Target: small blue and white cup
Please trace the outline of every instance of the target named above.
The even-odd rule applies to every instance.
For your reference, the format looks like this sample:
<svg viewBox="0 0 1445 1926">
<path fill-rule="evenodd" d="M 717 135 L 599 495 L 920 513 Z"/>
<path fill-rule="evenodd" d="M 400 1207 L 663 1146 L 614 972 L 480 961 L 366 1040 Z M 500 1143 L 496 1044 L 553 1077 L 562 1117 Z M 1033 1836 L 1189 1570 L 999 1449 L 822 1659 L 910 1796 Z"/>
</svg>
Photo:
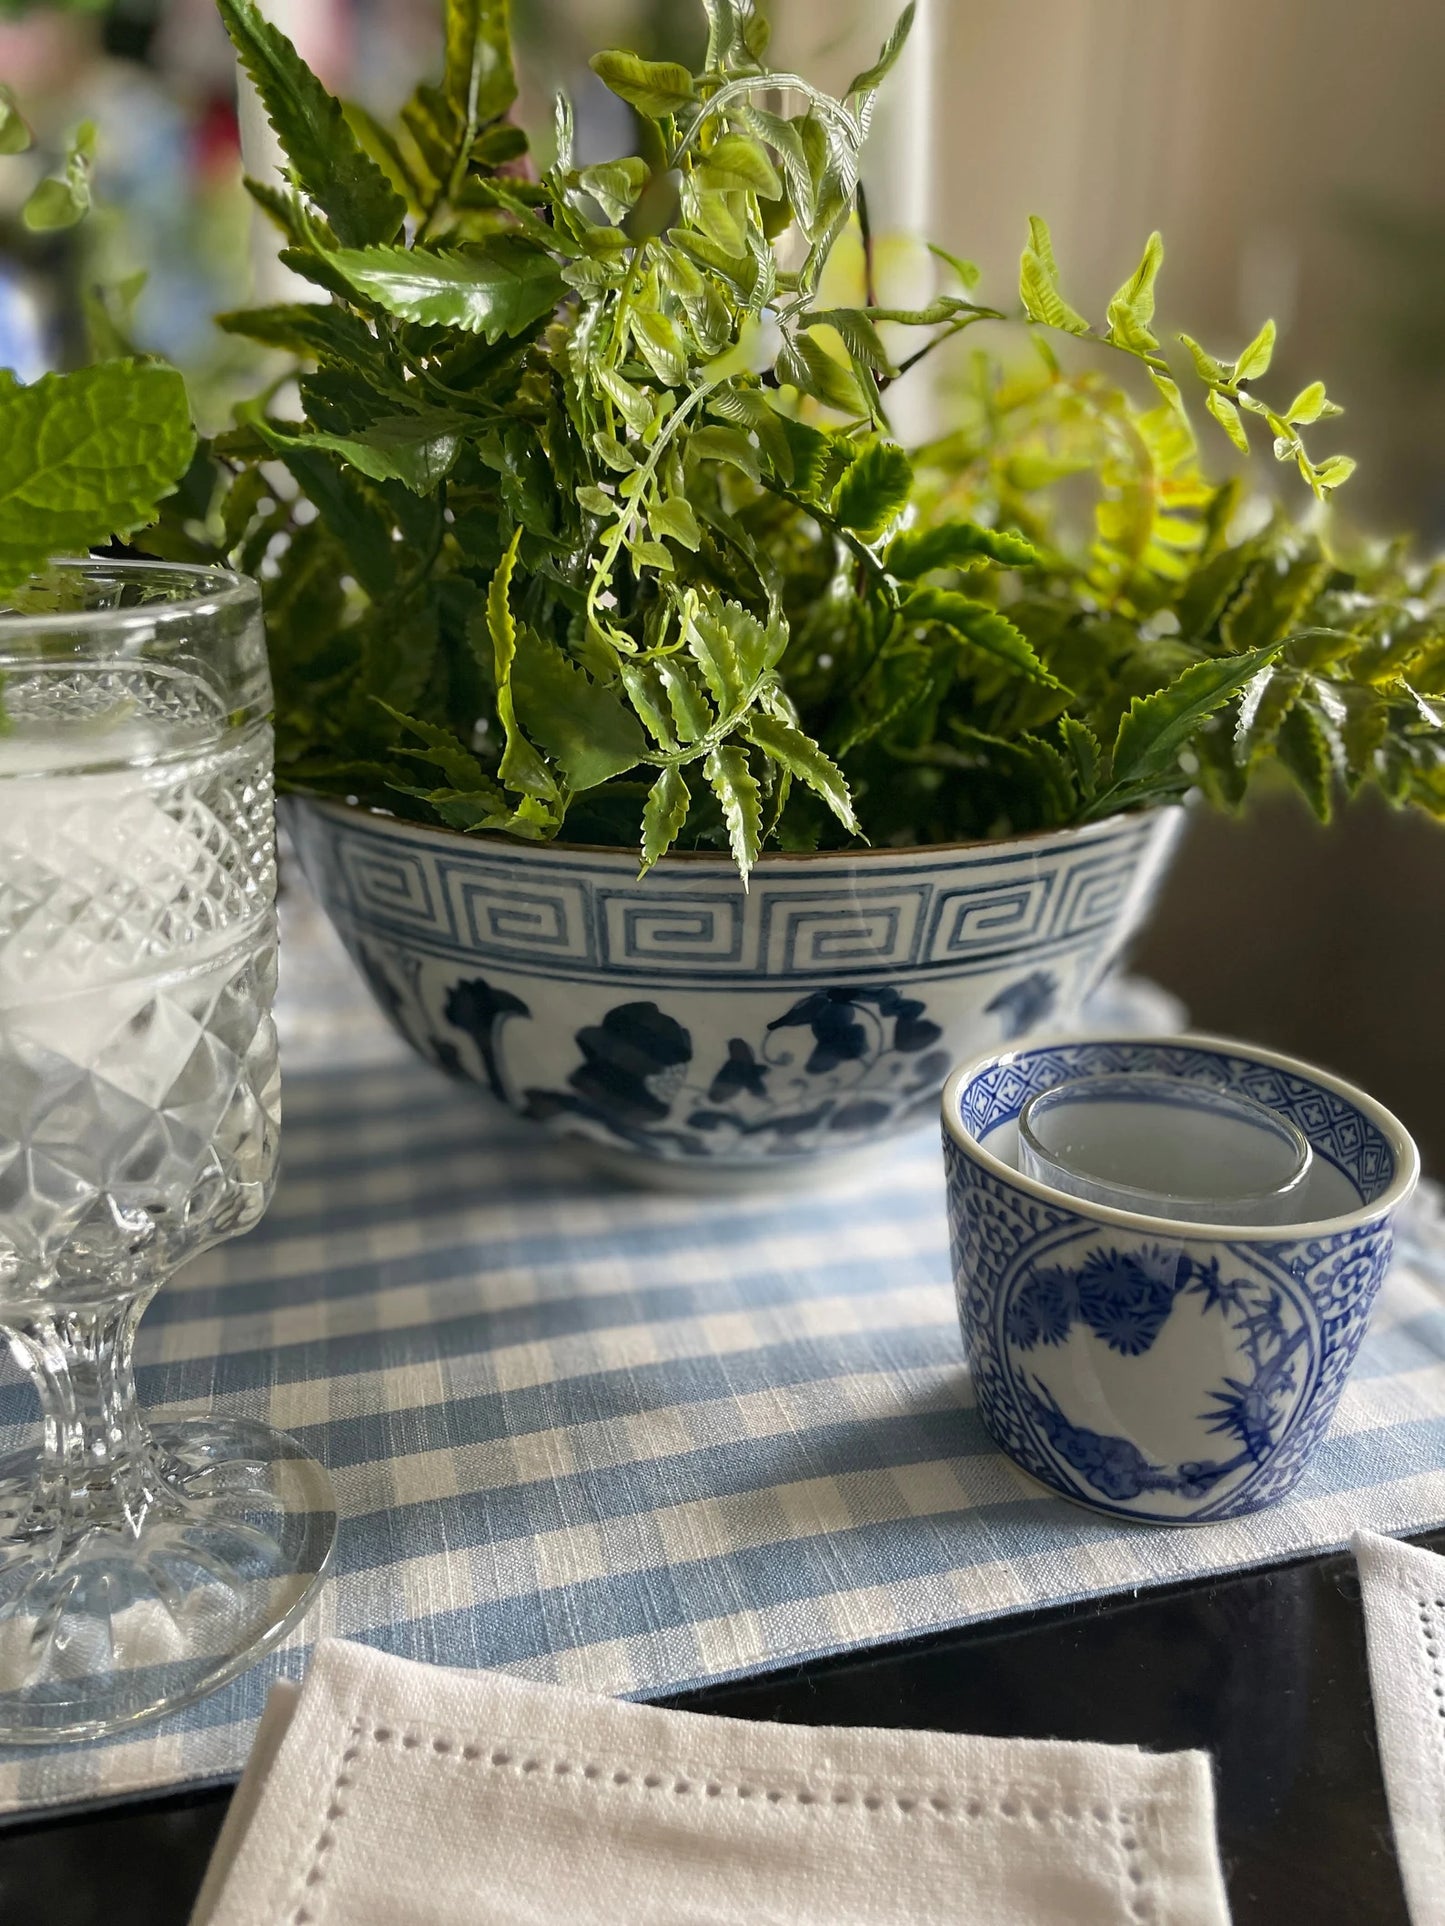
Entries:
<svg viewBox="0 0 1445 1926">
<path fill-rule="evenodd" d="M 1015 1464 L 1056 1492 L 1099 1511 L 1155 1524 L 1204 1523 L 1242 1515 L 1279 1501 L 1296 1484 L 1331 1421 L 1393 1251 L 1393 1219 L 1419 1178 L 1419 1152 L 1398 1119 L 1362 1091 L 1301 1061 L 1227 1040 L 1184 1035 L 1120 1040 L 1044 1038 L 974 1058 L 952 1073 L 942 1099 L 948 1202 L 959 1313 L 980 1413 L 992 1437 Z M 1227 1091 L 1253 1100 L 1297 1126 L 1312 1151 L 1294 1222 L 1254 1225 L 1202 1222 L 1112 1207 L 1035 1180 L 1018 1169 L 1019 1112 L 1033 1095 L 1079 1078 L 1130 1074 L 1175 1079 L 1178 1090 Z"/>
</svg>

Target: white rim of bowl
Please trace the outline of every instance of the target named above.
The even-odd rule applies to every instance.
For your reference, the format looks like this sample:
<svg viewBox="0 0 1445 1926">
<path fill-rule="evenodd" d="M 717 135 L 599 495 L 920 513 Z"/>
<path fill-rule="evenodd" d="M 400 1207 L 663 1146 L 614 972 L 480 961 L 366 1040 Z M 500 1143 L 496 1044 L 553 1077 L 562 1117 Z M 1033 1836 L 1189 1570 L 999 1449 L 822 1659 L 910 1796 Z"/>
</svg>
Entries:
<svg viewBox="0 0 1445 1926">
<path fill-rule="evenodd" d="M 1169 820 L 1179 831 L 1190 806 L 1186 801 L 1174 801 L 1129 811 L 1088 823 L 950 843 L 915 845 L 864 845 L 857 848 L 799 852 L 763 850 L 751 873 L 790 866 L 850 866 L 931 858 L 939 861 L 964 856 L 1005 859 L 1014 853 L 1037 854 L 1036 845 L 1084 843 L 1120 836 Z M 592 845 L 559 839 L 535 844 L 495 832 L 462 832 L 443 825 L 414 822 L 360 802 L 293 789 L 285 794 L 287 804 L 302 804 L 352 824 L 360 822 L 423 841 L 451 839 L 485 856 L 499 851 L 521 853 L 527 860 L 584 856 L 612 857 L 635 870 L 637 850 L 621 845 Z M 670 851 L 659 861 L 666 863 L 712 864 L 736 873 L 733 858 L 726 849 Z"/>
<path fill-rule="evenodd" d="M 1341 1233 L 1377 1222 L 1399 1207 L 1412 1193 L 1420 1175 L 1420 1157 L 1413 1138 L 1394 1114 L 1360 1088 L 1303 1060 L 1231 1039 L 1200 1032 L 1121 1036 L 1050 1032 L 1020 1040 L 1015 1046 L 981 1052 L 956 1067 L 945 1083 L 941 1100 L 943 1129 L 962 1152 L 986 1171 L 1041 1202 L 1073 1211 L 1094 1221 L 1166 1237 L 1195 1236 L 1231 1242 L 1291 1243 Z M 963 1125 L 958 1098 L 962 1087 L 985 1069 L 1040 1050 L 1093 1044 L 1200 1049 L 1267 1065 L 1305 1079 L 1340 1096 L 1368 1117 L 1388 1140 L 1395 1162 L 1395 1175 L 1386 1190 L 1371 1203 L 1341 1216 L 1260 1227 L 1157 1217 L 1090 1202 L 1034 1180 L 988 1151 Z"/>
</svg>

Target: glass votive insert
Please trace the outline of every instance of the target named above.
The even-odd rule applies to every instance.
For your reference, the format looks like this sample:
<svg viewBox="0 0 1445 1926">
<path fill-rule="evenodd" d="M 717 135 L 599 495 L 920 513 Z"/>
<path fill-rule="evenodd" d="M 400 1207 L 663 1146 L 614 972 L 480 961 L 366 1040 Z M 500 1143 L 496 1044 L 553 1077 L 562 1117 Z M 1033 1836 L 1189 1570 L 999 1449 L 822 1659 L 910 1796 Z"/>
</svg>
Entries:
<svg viewBox="0 0 1445 1926">
<path fill-rule="evenodd" d="M 1079 1078 L 1034 1094 L 1021 1109 L 1018 1131 L 1018 1164 L 1023 1174 L 1077 1197 L 1134 1213 L 1208 1224 L 1284 1224 L 1299 1220 L 1313 1156 L 1309 1142 L 1290 1120 L 1254 1100 L 1219 1087 L 1162 1075 L 1119 1073 Z"/>
</svg>

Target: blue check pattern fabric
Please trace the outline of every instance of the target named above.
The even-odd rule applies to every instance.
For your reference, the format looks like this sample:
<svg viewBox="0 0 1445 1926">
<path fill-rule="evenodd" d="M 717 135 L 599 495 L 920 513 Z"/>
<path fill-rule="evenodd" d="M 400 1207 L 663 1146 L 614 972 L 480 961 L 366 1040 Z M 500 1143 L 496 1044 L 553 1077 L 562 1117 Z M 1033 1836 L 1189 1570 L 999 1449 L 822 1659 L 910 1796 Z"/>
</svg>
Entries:
<svg viewBox="0 0 1445 1926">
<path fill-rule="evenodd" d="M 337 1634 L 440 1665 L 491 1668 L 637 1697 L 1068 1600 L 1171 1581 L 1343 1543 L 1357 1527 L 1397 1535 L 1445 1522 L 1445 1228 L 1418 1212 L 1331 1433 L 1298 1493 L 1277 1509 L 1233 1523 L 1176 1531 L 1123 1526 L 1047 1496 L 1002 1459 L 981 1427 L 965 1372 L 950 1280 L 940 1148 L 933 1130 L 899 1142 L 862 1180 L 721 1202 L 617 1190 L 465 1089 L 383 1043 L 369 1012 L 355 1006 L 329 1045 L 331 1068 L 288 1070 L 283 1181 L 262 1229 L 198 1262 L 167 1284 L 143 1324 L 140 1396 L 154 1413 L 228 1412 L 280 1424 L 329 1465 L 342 1519 L 332 1580 L 303 1625 L 267 1662 L 195 1707 L 109 1743 L 0 1753 L 0 1811 L 17 1811 L 223 1780 L 239 1772 L 271 1680 L 299 1673 L 316 1638 Z M 13 1375 L 0 1382 L 0 1445 L 20 1442 L 33 1418 L 29 1390 Z"/>
</svg>

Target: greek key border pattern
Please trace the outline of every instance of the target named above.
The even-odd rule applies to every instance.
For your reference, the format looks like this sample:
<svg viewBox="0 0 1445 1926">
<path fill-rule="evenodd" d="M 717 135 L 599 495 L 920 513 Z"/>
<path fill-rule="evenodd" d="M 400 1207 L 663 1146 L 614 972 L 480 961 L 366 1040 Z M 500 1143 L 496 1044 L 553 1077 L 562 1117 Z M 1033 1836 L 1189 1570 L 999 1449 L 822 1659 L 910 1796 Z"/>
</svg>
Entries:
<svg viewBox="0 0 1445 1926">
<path fill-rule="evenodd" d="M 583 864 L 537 864 L 484 851 L 424 850 L 400 837 L 310 814 L 298 826 L 299 839 L 315 858 L 308 866 L 338 912 L 358 928 L 397 940 L 420 940 L 504 968 L 547 967 L 579 977 L 644 976 L 652 980 L 850 980 L 874 971 L 960 969 L 1078 942 L 1114 930 L 1155 826 L 1141 818 L 1136 833 L 1027 855 L 970 857 L 900 874 L 882 868 L 875 881 L 854 873 L 755 877 L 749 893 L 727 876 L 661 878 L 629 883 L 610 865 L 589 876 Z"/>
</svg>

